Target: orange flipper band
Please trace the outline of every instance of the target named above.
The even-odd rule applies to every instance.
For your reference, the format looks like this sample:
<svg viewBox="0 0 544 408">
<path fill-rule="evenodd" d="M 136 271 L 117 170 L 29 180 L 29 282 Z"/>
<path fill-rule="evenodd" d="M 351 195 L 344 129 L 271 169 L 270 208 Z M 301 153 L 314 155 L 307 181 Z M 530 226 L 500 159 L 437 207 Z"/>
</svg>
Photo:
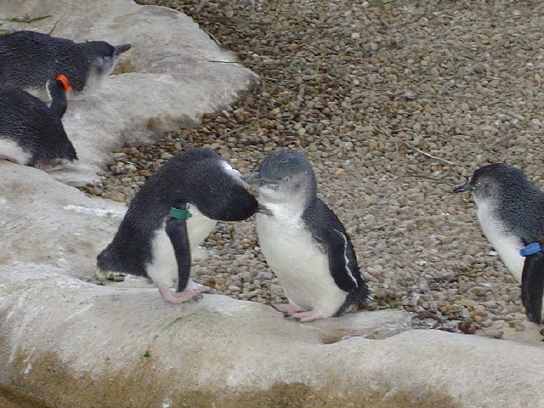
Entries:
<svg viewBox="0 0 544 408">
<path fill-rule="evenodd" d="M 61 74 L 62 75 L 58 75 L 55 79 L 62 82 L 64 90 L 67 91 L 71 91 L 72 89 L 72 88 L 69 83 L 69 81 L 67 77 Z"/>
</svg>

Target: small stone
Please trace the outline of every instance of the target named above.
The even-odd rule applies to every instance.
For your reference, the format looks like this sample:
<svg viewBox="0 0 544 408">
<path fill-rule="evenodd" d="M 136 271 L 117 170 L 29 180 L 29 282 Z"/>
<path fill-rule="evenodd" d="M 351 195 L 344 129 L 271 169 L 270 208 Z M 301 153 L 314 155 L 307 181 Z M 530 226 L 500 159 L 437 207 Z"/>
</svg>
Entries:
<svg viewBox="0 0 544 408">
<path fill-rule="evenodd" d="M 119 202 L 123 202 L 125 198 L 124 195 L 121 194 L 116 192 L 107 192 L 103 194 L 102 197 L 115 201 Z"/>
</svg>

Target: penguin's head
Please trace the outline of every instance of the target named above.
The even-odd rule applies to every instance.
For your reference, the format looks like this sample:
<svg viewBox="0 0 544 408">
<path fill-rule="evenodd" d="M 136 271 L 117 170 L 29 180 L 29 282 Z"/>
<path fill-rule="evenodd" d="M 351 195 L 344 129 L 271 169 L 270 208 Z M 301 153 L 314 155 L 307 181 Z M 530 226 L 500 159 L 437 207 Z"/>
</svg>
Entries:
<svg viewBox="0 0 544 408">
<path fill-rule="evenodd" d="M 454 189 L 455 193 L 468 191 L 472 193 L 476 199 L 482 200 L 499 197 L 505 190 L 514 191 L 524 185 L 529 184 L 523 172 L 516 168 L 507 164 L 501 163 L 493 163 L 482 167 L 475 171 L 470 181 Z"/>
<path fill-rule="evenodd" d="M 316 194 L 316 179 L 311 164 L 303 154 L 293 150 L 285 149 L 273 153 L 267 156 L 260 165 L 258 172 L 245 177 L 244 181 L 255 188 L 259 192 L 260 196 L 264 198 L 268 201 L 277 202 L 288 202 L 301 199 L 307 202 Z"/>
<path fill-rule="evenodd" d="M 121 54 L 131 48 L 131 44 L 125 44 L 117 46 L 113 46 L 104 41 L 92 41 L 83 43 L 77 45 L 82 47 L 87 55 L 91 65 L 89 68 L 93 70 L 95 75 L 101 77 L 109 75 L 113 70 L 117 62 L 120 55 Z"/>
</svg>

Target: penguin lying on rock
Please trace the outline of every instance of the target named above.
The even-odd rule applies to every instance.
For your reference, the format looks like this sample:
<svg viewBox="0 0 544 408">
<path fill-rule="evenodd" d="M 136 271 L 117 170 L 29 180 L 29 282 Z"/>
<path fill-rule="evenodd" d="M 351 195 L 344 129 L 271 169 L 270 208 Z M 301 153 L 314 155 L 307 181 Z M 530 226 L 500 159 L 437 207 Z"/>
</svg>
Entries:
<svg viewBox="0 0 544 408">
<path fill-rule="evenodd" d="M 72 161 L 78 158 L 76 152 L 64 129 L 61 119 L 67 108 L 66 94 L 71 88 L 67 78 L 63 75 L 59 75 L 56 79 L 47 82 L 47 91 L 52 102 L 49 107 L 38 98 L 21 89 L 10 87 L 0 87 L 0 159 L 4 159 L 29 166 L 46 167 L 55 166 L 64 160 Z"/>
<path fill-rule="evenodd" d="M 229 221 L 238 221 L 246 219 L 257 211 L 257 201 L 246 189 L 239 173 L 217 154 L 207 148 L 196 148 L 175 156 L 158 169 L 144 184 L 134 197 L 124 218 L 112 242 L 97 257 L 97 276 L 102 279 L 112 272 L 123 272 L 150 278 L 157 285 L 164 300 L 173 303 L 183 303 L 200 297 L 200 292 L 210 289 L 190 281 L 191 254 L 216 226 L 216 220 Z M 170 287 L 177 283 L 177 293 L 171 292 Z"/>
<path fill-rule="evenodd" d="M 81 43 L 76 43 L 68 39 L 52 37 L 46 34 L 29 31 L 20 31 L 0 36 L 0 85 L 21 88 L 46 101 L 45 86 L 48 79 L 64 74 L 69 78 L 73 89 L 73 99 L 85 92 L 90 92 L 99 86 L 100 82 L 113 71 L 120 54 L 130 49 L 131 44 L 125 44 L 118 46 L 113 46 L 103 41 L 93 41 Z"/>
<path fill-rule="evenodd" d="M 484 166 L 476 171 L 469 182 L 457 187 L 454 192 L 471 191 L 477 206 L 477 216 L 483 232 L 515 278 L 521 282 L 522 300 L 529 320 L 538 324 L 542 322 L 542 306 L 544 287 L 544 253 L 542 249 L 544 242 L 544 193 L 528 181 L 523 173 L 515 167 L 505 164 L 496 163 Z"/>
<path fill-rule="evenodd" d="M 343 314 L 353 306 L 364 303 L 369 298 L 369 290 L 361 276 L 355 253 L 350 238 L 342 224 L 333 212 L 317 196 L 317 183 L 311 164 L 302 153 L 291 150 L 281 150 L 267 156 L 260 166 L 259 171 L 246 177 L 245 181 L 259 192 L 258 202 L 261 208 L 256 217 L 259 244 L 268 264 L 277 275 L 286 296 L 289 300 L 289 304 L 273 305 L 276 309 L 302 322 L 308 322 Z"/>
</svg>

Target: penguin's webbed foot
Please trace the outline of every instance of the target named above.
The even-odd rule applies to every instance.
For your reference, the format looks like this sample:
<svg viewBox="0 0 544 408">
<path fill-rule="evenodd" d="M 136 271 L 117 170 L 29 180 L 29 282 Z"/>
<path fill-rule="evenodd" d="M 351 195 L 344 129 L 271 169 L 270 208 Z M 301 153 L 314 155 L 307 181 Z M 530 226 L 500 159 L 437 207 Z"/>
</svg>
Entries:
<svg viewBox="0 0 544 408">
<path fill-rule="evenodd" d="M 159 285 L 159 291 L 164 301 L 175 304 L 179 304 L 184 303 L 191 301 L 196 301 L 203 297 L 200 293 L 194 290 L 185 290 L 181 292 L 172 292 L 169 286 L 165 285 Z"/>
<path fill-rule="evenodd" d="M 284 313 L 284 315 L 290 316 L 291 315 L 303 311 L 303 309 L 296 305 L 292 304 L 279 304 L 268 302 L 266 304 L 272 307 L 278 311 Z"/>
<path fill-rule="evenodd" d="M 271 306 L 275 309 L 283 313 L 285 318 L 296 321 L 304 323 L 319 320 L 324 318 L 321 312 L 315 310 L 309 311 L 304 311 L 304 309 L 294 304 L 273 304 L 275 303 L 266 303 Z"/>
<path fill-rule="evenodd" d="M 310 311 L 302 312 L 291 314 L 291 318 L 295 319 L 300 322 L 304 323 L 311 322 L 323 319 L 324 317 L 321 312 L 314 310 Z"/>
</svg>

